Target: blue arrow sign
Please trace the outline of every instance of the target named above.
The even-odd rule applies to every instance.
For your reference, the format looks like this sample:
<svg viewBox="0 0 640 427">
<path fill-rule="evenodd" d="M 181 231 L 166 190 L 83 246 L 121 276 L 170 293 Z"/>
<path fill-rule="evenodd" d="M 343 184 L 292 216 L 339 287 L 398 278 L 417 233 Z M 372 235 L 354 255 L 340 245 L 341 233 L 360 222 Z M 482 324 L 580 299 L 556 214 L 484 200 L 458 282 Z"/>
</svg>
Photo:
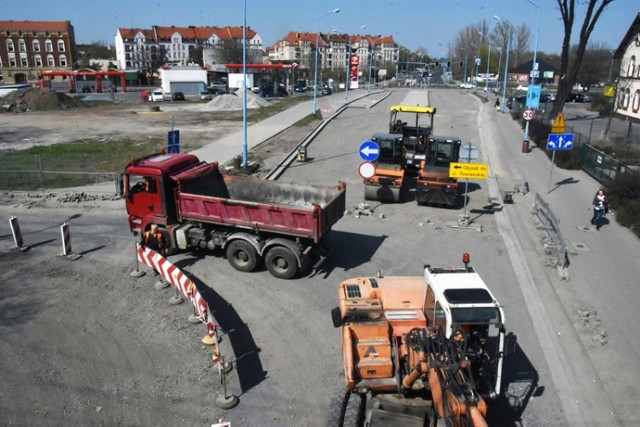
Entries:
<svg viewBox="0 0 640 427">
<path fill-rule="evenodd" d="M 170 153 L 179 153 L 180 151 L 180 139 L 179 130 L 173 130 L 168 132 L 168 147 L 167 152 Z"/>
<path fill-rule="evenodd" d="M 551 151 L 560 150 L 571 150 L 573 146 L 573 134 L 549 134 L 547 144 L 547 150 Z"/>
<path fill-rule="evenodd" d="M 378 144 L 372 141 L 366 141 L 361 144 L 359 149 L 359 153 L 361 158 L 365 161 L 370 161 L 370 162 L 374 161 L 378 158 L 380 151 Z"/>
</svg>

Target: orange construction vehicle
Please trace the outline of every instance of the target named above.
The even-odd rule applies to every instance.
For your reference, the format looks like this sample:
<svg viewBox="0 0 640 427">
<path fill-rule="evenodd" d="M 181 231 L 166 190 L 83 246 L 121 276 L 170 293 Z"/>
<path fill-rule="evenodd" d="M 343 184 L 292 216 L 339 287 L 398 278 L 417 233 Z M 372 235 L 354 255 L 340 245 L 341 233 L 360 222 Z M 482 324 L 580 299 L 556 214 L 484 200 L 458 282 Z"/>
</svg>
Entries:
<svg viewBox="0 0 640 427">
<path fill-rule="evenodd" d="M 377 133 L 372 136 L 371 141 L 375 142 L 379 148 L 379 154 L 377 160 L 375 161 L 376 171 L 374 176 L 364 180 L 365 191 L 364 194 L 365 200 L 375 200 L 383 202 L 399 202 L 403 188 L 405 184 L 404 180 L 405 176 L 404 161 L 403 140 L 402 135 L 381 133 Z"/>
<path fill-rule="evenodd" d="M 449 178 L 450 162 L 458 162 L 461 145 L 461 139 L 457 137 L 439 136 L 431 135 L 428 140 L 425 158 L 421 160 L 420 167 L 416 184 L 416 200 L 419 205 L 425 205 L 430 204 L 437 205 L 441 205 L 453 208 L 457 207 L 458 193 L 458 182 L 457 178 Z"/>
<path fill-rule="evenodd" d="M 344 363 L 344 376 L 346 383 L 333 397 L 330 405 L 329 426 L 348 426 L 400 425 L 405 426 L 486 426 L 487 398 L 492 399 L 500 395 L 503 358 L 507 349 L 515 349 L 515 334 L 505 335 L 503 310 L 475 270 L 468 265 L 469 255 L 464 253 L 464 267 L 425 267 L 424 276 L 412 277 L 360 277 L 344 281 L 338 286 L 339 306 L 332 311 L 333 325 L 340 328 Z"/>
</svg>

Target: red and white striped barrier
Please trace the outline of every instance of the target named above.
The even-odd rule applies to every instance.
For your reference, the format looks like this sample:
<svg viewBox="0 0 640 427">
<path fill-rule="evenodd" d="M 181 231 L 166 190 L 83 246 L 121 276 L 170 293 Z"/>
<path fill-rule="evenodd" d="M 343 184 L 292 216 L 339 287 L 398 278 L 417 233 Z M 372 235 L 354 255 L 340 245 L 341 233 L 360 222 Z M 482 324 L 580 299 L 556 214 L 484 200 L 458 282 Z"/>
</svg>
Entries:
<svg viewBox="0 0 640 427">
<path fill-rule="evenodd" d="M 15 247 L 16 248 L 24 252 L 28 247 L 24 245 L 17 217 L 13 216 L 9 220 L 12 233 L 14 239 Z"/>
<path fill-rule="evenodd" d="M 61 229 L 62 247 L 63 251 L 61 255 L 66 258 L 76 260 L 82 256 L 76 253 L 72 252 L 70 231 L 69 224 L 65 222 L 61 225 Z"/>
<path fill-rule="evenodd" d="M 151 249 L 141 246 L 137 243 L 137 253 L 138 261 L 148 266 L 156 271 L 177 289 L 192 303 L 194 310 L 201 322 L 206 323 L 208 328 L 208 336 L 202 341 L 212 346 L 212 356 L 214 364 L 219 364 L 220 360 L 220 355 L 217 343 L 217 339 L 216 326 L 213 322 L 213 318 L 206 302 L 198 290 L 194 282 L 189 279 L 182 271 L 157 252 Z"/>
</svg>

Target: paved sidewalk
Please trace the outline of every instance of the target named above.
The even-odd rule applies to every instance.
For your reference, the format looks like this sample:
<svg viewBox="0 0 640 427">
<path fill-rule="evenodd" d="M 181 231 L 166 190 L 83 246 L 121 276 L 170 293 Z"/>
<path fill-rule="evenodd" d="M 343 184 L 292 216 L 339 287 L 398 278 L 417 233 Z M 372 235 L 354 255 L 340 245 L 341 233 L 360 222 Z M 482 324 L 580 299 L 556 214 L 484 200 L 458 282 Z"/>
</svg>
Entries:
<svg viewBox="0 0 640 427">
<path fill-rule="evenodd" d="M 601 185 L 583 171 L 551 169 L 551 163 L 542 149 L 533 145 L 529 153 L 522 153 L 523 130 L 506 114 L 496 114 L 489 104 L 483 104 L 478 122 L 487 145 L 490 173 L 502 191 L 509 190 L 526 181 L 530 190 L 527 195 L 516 194 L 514 209 L 505 210 L 513 218 L 514 233 L 522 244 L 530 243 L 540 249 L 545 231 L 539 227 L 527 227 L 533 217 L 531 210 L 537 193 L 547 202 L 560 223 L 560 230 L 569 249 L 569 280 L 562 280 L 553 268 L 544 268 L 544 257 L 528 262 L 533 282 L 545 305 L 538 311 L 530 314 L 542 316 L 536 331 L 546 352 L 560 358 L 548 361 L 555 379 L 566 383 L 573 391 L 576 401 L 571 404 L 569 396 L 561 395 L 568 420 L 576 420 L 572 416 L 583 418 L 587 425 L 639 425 L 640 418 L 635 405 L 640 399 L 640 331 L 636 326 L 640 294 L 637 290 L 640 271 L 637 255 L 640 251 L 640 240 L 632 232 L 616 223 L 614 214 L 608 215 L 608 222 L 598 232 L 590 223 L 593 196 Z"/>
</svg>

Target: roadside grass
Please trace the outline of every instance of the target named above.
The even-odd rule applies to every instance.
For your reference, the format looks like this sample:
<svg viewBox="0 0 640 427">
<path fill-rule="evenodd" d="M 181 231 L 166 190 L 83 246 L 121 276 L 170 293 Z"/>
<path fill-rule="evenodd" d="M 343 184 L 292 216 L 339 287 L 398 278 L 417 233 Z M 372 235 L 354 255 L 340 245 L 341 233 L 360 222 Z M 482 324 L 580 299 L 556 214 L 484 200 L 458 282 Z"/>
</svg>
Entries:
<svg viewBox="0 0 640 427">
<path fill-rule="evenodd" d="M 61 188 L 85 185 L 102 181 L 122 171 L 124 167 L 132 158 L 141 157 L 160 150 L 167 142 L 163 139 L 150 138 L 146 140 L 119 139 L 107 141 L 103 140 L 85 139 L 47 146 L 39 146 L 24 150 L 0 152 L 0 188 L 9 191 L 30 191 L 47 188 Z"/>
</svg>

